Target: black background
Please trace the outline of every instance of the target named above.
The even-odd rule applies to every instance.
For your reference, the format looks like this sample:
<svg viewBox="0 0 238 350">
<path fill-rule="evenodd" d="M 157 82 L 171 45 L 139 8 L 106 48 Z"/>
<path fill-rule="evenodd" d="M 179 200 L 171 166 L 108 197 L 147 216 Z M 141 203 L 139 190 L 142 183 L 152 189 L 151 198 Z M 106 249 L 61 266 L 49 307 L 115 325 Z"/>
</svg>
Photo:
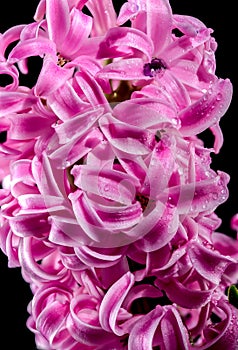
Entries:
<svg viewBox="0 0 238 350">
<path fill-rule="evenodd" d="M 224 144 L 219 154 L 213 157 L 212 167 L 216 170 L 221 170 L 227 172 L 230 176 L 229 188 L 230 194 L 229 199 L 216 210 L 217 214 L 222 218 L 223 222 L 220 231 L 232 236 L 234 233 L 230 228 L 230 219 L 238 210 L 238 137 L 237 120 L 238 116 L 237 95 L 237 50 L 238 42 L 237 38 L 238 32 L 236 25 L 235 14 L 235 0 L 227 0 L 223 3 L 216 0 L 201 0 L 197 1 L 185 0 L 171 0 L 170 2 L 174 13 L 194 16 L 203 21 L 206 25 L 214 30 L 213 34 L 218 44 L 218 48 L 216 53 L 217 65 L 216 74 L 222 78 L 228 78 L 232 81 L 234 89 L 233 99 L 228 111 L 222 119 L 221 126 L 224 136 Z M 0 276 L 1 280 L 0 293 L 1 299 L 0 326 L 1 344 L 5 343 L 4 349 L 9 350 L 20 348 L 27 350 L 32 350 L 36 349 L 33 334 L 27 329 L 25 325 L 28 315 L 26 308 L 28 303 L 31 299 L 31 293 L 28 284 L 23 281 L 19 268 L 9 269 L 7 266 L 7 258 L 0 251 Z M 13 25 L 22 24 L 26 24 L 32 22 L 35 9 L 38 3 L 36 0 L 31 0 L 12 1 L 8 0 L 1 4 L 0 17 L 0 33 L 2 33 Z M 117 8 L 124 1 L 114 1 Z M 204 136 L 208 143 L 210 138 L 205 134 Z"/>
</svg>

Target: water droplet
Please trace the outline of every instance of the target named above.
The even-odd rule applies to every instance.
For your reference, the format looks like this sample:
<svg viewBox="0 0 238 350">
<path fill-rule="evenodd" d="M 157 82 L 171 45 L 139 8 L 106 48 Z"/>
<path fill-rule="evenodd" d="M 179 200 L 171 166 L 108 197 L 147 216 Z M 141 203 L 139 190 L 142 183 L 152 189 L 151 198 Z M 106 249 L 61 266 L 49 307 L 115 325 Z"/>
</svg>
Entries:
<svg viewBox="0 0 238 350">
<path fill-rule="evenodd" d="M 206 240 L 205 239 L 202 243 L 207 249 L 214 250 L 214 248 L 213 244 L 209 242 Z"/>
<path fill-rule="evenodd" d="M 147 142 L 147 138 L 144 134 L 144 136 L 141 136 L 139 140 L 141 143 L 146 143 Z"/>
<path fill-rule="evenodd" d="M 180 121 L 176 118 L 172 118 L 172 120 L 171 121 L 174 126 L 178 126 L 179 122 Z"/>
<path fill-rule="evenodd" d="M 64 163 L 62 164 L 63 166 L 63 168 L 69 168 L 71 164 L 70 161 L 67 160 L 62 162 Z"/>
<path fill-rule="evenodd" d="M 212 199 L 217 200 L 218 198 L 218 194 L 216 193 L 212 193 Z"/>
<path fill-rule="evenodd" d="M 107 183 L 104 187 L 104 191 L 107 192 L 110 190 L 110 185 L 108 184 Z"/>
<path fill-rule="evenodd" d="M 132 12 L 136 12 L 139 11 L 139 6 L 137 4 L 133 3 L 132 3 L 130 7 L 130 9 Z"/>
</svg>

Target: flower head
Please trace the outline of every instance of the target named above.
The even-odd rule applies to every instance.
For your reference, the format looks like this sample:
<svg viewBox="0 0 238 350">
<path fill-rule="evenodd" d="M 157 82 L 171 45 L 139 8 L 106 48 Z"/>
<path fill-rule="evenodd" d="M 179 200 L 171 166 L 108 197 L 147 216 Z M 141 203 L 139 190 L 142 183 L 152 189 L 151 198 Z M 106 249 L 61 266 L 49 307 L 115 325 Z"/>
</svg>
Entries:
<svg viewBox="0 0 238 350">
<path fill-rule="evenodd" d="M 172 350 L 237 348 L 237 288 L 238 244 L 236 240 L 217 231 L 222 221 L 214 211 L 228 198 L 229 174 L 212 168 L 212 153 L 219 153 L 224 138 L 218 123 L 228 109 L 232 96 L 232 85 L 229 79 L 221 79 L 215 73 L 215 53 L 217 45 L 212 35 L 213 31 L 198 19 L 188 16 L 174 14 L 168 0 L 128 0 L 122 6 L 117 16 L 111 0 L 40 0 L 32 23 L 11 28 L 0 36 L 0 73 L 11 77 L 11 83 L 0 87 L 0 131 L 4 136 L 0 149 L 1 168 L 0 173 L 0 248 L 8 257 L 10 267 L 20 267 L 24 280 L 30 285 L 33 296 L 28 308 L 29 315 L 27 326 L 35 335 L 36 346 L 42 349 L 72 350 L 81 349 L 95 350 L 114 349 L 142 350 L 163 349 Z M 30 56 L 40 56 L 41 65 L 35 83 L 30 87 L 22 85 L 21 74 L 34 74 L 27 68 Z M 199 134 L 207 129 L 215 136 L 214 147 L 207 149 Z M 232 220 L 233 229 L 237 229 L 237 219 L 235 215 Z"/>
</svg>

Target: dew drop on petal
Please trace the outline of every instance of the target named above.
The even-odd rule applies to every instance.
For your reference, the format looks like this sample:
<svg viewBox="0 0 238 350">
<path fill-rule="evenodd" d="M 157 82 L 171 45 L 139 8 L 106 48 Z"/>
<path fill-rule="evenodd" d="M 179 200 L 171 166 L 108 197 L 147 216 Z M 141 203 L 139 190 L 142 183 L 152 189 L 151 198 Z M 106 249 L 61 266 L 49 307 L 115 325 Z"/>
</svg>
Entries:
<svg viewBox="0 0 238 350">
<path fill-rule="evenodd" d="M 109 184 L 106 184 L 104 187 L 104 191 L 107 192 L 111 189 L 110 188 Z"/>
</svg>

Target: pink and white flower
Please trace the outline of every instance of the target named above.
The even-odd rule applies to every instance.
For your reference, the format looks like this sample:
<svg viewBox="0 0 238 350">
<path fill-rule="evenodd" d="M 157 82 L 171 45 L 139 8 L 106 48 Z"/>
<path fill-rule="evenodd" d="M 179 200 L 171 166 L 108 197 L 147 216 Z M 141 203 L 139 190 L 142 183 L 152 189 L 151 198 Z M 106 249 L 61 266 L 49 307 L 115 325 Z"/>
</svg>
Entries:
<svg viewBox="0 0 238 350">
<path fill-rule="evenodd" d="M 0 145 L 1 179 L 0 200 L 0 248 L 8 258 L 9 267 L 20 267 L 24 280 L 30 285 L 33 297 L 28 307 L 29 317 L 26 325 L 35 335 L 36 345 L 43 350 L 102 350 L 106 348 L 122 350 L 182 349 L 237 349 L 238 295 L 236 286 L 238 273 L 238 244 L 236 239 L 227 236 L 218 231 L 221 221 L 216 212 L 217 207 L 227 200 L 230 176 L 221 170 L 213 171 L 211 153 L 219 153 L 224 138 L 219 123 L 229 107 L 232 96 L 232 85 L 229 79 L 222 79 L 216 76 L 216 42 L 212 35 L 213 31 L 198 19 L 188 16 L 174 14 L 168 0 L 129 0 L 123 4 L 117 16 L 111 0 L 40 0 L 32 23 L 13 27 L 0 36 L 0 74 L 9 76 L 12 82 L 0 87 L 0 131 L 3 138 Z M 28 59 L 33 56 L 41 57 L 41 67 L 33 85 L 29 87 L 22 84 L 21 74 L 34 74 L 28 67 Z M 213 148 L 207 148 L 199 135 L 209 128 L 215 137 Z M 232 228 L 238 230 L 237 215 L 232 218 Z"/>
</svg>

